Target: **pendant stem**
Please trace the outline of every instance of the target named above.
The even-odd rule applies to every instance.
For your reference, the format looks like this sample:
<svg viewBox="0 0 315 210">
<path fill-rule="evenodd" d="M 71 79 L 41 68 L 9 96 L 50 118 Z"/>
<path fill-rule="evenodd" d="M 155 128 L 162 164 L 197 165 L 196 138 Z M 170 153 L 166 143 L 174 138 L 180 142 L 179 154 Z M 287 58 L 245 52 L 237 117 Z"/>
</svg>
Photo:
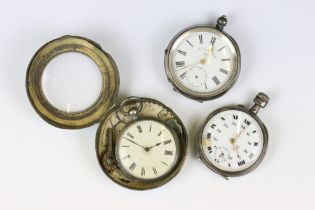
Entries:
<svg viewBox="0 0 315 210">
<path fill-rule="evenodd" d="M 262 108 L 266 107 L 270 99 L 269 98 L 265 93 L 261 92 L 260 91 L 254 99 L 254 103 L 255 103 L 250 109 L 251 112 L 255 114 L 257 114 L 260 109 L 261 108 Z"/>
<path fill-rule="evenodd" d="M 216 28 L 222 31 L 226 25 L 228 21 L 226 16 L 224 15 L 222 16 L 217 19 L 217 23 Z"/>
</svg>

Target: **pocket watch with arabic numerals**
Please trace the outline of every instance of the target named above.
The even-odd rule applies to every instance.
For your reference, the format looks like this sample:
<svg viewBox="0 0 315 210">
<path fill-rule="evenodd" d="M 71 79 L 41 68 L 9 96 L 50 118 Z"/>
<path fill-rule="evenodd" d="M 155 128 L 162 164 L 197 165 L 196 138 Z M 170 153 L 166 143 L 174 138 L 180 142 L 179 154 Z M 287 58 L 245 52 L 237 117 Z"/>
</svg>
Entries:
<svg viewBox="0 0 315 210">
<path fill-rule="evenodd" d="M 119 79 L 118 70 L 114 61 L 109 54 L 103 51 L 100 45 L 86 38 L 75 36 L 64 36 L 57 39 L 50 41 L 38 50 L 33 57 L 28 67 L 26 79 L 26 83 L 27 93 L 30 101 L 37 113 L 47 122 L 59 128 L 76 129 L 90 126 L 95 123 L 100 122 L 97 134 L 96 143 L 96 152 L 101 167 L 110 178 L 119 184 L 130 189 L 143 190 L 154 188 L 165 184 L 177 175 L 183 164 L 186 156 L 187 138 L 186 130 L 182 122 L 172 110 L 160 102 L 153 99 L 132 97 L 127 98 L 117 106 L 115 103 L 117 96 L 119 84 Z M 90 107 L 74 112 L 59 109 L 50 102 L 43 89 L 43 74 L 48 63 L 54 58 L 61 54 L 71 52 L 80 53 L 89 57 L 98 67 L 102 79 L 101 92 L 97 99 Z"/>
<path fill-rule="evenodd" d="M 249 109 L 245 108 L 243 105 L 222 107 L 216 110 L 209 115 L 201 129 L 197 139 L 197 149 L 199 158 L 204 162 L 206 166 L 215 172 L 225 177 L 243 175 L 249 173 L 257 167 L 263 159 L 267 149 L 268 141 L 268 133 L 265 126 L 257 115 L 259 109 L 265 107 L 269 101 L 269 97 L 263 93 L 258 93 L 254 100 L 255 104 Z"/>
<path fill-rule="evenodd" d="M 100 123 L 96 139 L 96 149 L 99 162 L 103 170 L 112 180 L 121 185 L 128 188 L 140 190 L 155 188 L 168 182 L 178 173 L 184 161 L 186 155 L 187 135 L 184 126 L 172 110 L 161 103 L 152 99 L 144 98 L 128 97 L 119 105 L 112 109 Z"/>
<path fill-rule="evenodd" d="M 190 27 L 180 32 L 173 38 L 165 52 L 165 68 L 168 79 L 173 86 L 174 90 L 179 92 L 187 97 L 200 101 L 215 99 L 228 91 L 236 81 L 240 70 L 240 51 L 238 45 L 230 35 L 223 31 L 223 29 L 227 23 L 227 18 L 224 16 L 220 16 L 217 21 L 217 25 L 213 27 L 206 25 L 199 25 Z"/>
</svg>

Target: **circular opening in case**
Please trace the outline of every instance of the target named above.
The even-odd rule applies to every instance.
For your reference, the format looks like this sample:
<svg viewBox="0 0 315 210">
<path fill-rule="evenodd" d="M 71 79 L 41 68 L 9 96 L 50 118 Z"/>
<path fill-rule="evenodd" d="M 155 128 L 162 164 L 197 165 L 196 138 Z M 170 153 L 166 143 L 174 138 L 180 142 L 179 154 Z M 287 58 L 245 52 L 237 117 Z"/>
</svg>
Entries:
<svg viewBox="0 0 315 210">
<path fill-rule="evenodd" d="M 33 106 L 40 116 L 49 123 L 58 127 L 71 129 L 74 128 L 81 128 L 89 126 L 99 121 L 113 104 L 117 94 L 119 83 L 119 74 L 115 63 L 111 56 L 107 53 L 96 43 L 83 37 L 73 36 L 67 35 L 51 41 L 42 46 L 34 55 L 28 67 L 26 80 L 27 94 Z"/>
<path fill-rule="evenodd" d="M 88 108 L 94 104 L 100 96 L 102 89 L 102 78 L 100 70 L 94 61 L 87 56 L 80 53 L 72 52 L 68 52 L 58 56 L 51 60 L 49 64 L 46 67 L 43 73 L 41 83 L 43 93 L 51 105 L 60 110 L 68 113 L 79 112 Z"/>
</svg>

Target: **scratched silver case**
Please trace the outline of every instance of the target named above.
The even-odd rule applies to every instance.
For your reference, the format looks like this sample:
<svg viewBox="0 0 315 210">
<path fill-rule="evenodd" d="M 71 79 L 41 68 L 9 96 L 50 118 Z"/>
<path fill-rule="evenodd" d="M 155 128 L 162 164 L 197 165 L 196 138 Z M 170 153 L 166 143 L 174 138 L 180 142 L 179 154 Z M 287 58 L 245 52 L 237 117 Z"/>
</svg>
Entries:
<svg viewBox="0 0 315 210">
<path fill-rule="evenodd" d="M 219 22 L 220 19 L 223 18 L 227 21 L 225 16 L 218 17 L 218 22 L 216 26 L 202 25 L 197 25 L 189 27 L 179 32 L 171 41 L 165 51 L 164 64 L 165 70 L 167 77 L 168 81 L 170 82 L 173 87 L 174 91 L 178 92 L 183 95 L 194 100 L 200 101 L 211 100 L 219 97 L 225 94 L 228 90 L 232 88 L 236 81 L 240 72 L 241 66 L 241 56 L 240 51 L 238 45 L 234 39 L 230 35 L 226 33 L 223 29 L 226 23 L 224 25 L 220 25 Z M 211 31 L 215 30 L 216 32 L 221 34 L 224 38 L 229 40 L 232 44 L 235 50 L 236 56 L 236 68 L 233 74 L 223 87 L 214 92 L 208 93 L 199 93 L 188 89 L 181 84 L 177 82 L 172 73 L 169 61 L 170 61 L 170 53 L 175 42 L 186 33 L 196 32 L 202 30 L 207 31 L 211 30 Z"/>
<path fill-rule="evenodd" d="M 200 131 L 198 133 L 196 141 L 196 145 L 197 155 L 202 162 L 210 169 L 216 173 L 220 174 L 226 178 L 228 177 L 232 177 L 244 175 L 251 172 L 252 171 L 257 168 L 264 158 L 268 147 L 268 132 L 266 127 L 264 124 L 257 115 L 259 108 L 256 112 L 254 108 L 259 104 L 255 104 L 250 110 L 242 105 L 230 106 L 220 107 L 222 108 L 217 109 L 209 114 L 201 127 Z M 218 168 L 211 163 L 206 157 L 202 148 L 202 134 L 208 121 L 212 118 L 217 114 L 224 111 L 228 111 L 226 110 L 236 110 L 241 111 L 250 115 L 257 122 L 261 129 L 263 134 L 263 146 L 262 151 L 259 157 L 255 163 L 251 166 L 241 171 L 233 172 L 225 171 Z M 263 94 L 264 93 L 260 93 L 255 97 L 257 98 L 259 94 Z"/>
</svg>

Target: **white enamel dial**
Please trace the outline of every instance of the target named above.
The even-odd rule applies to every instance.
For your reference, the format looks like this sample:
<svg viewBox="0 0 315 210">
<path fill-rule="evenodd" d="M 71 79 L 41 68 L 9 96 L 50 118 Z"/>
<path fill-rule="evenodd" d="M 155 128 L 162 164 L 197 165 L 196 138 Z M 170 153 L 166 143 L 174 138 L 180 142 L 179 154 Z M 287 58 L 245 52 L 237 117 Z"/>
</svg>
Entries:
<svg viewBox="0 0 315 210">
<path fill-rule="evenodd" d="M 140 120 L 132 124 L 125 129 L 118 140 L 118 143 L 116 149 L 116 153 L 118 156 L 118 160 L 123 170 L 130 175 L 139 179 L 152 180 L 161 177 L 169 172 L 173 169 L 176 163 L 178 155 L 178 140 L 168 128 L 163 124 L 154 120 Z"/>
<path fill-rule="evenodd" d="M 169 70 L 175 83 L 184 91 L 200 94 L 211 94 L 219 92 L 228 87 L 237 73 L 237 59 L 238 59 L 235 47 L 231 40 L 221 32 L 215 29 L 207 27 L 197 27 L 189 30 L 180 35 L 175 41 L 170 49 L 169 58 Z"/>
<path fill-rule="evenodd" d="M 221 170 L 229 172 L 237 172 L 242 171 L 252 166 L 259 158 L 263 150 L 264 142 L 262 129 L 256 120 L 248 114 L 242 111 L 230 109 L 230 110 L 220 112 L 212 117 L 207 123 L 202 134 L 202 151 L 205 155 L 206 158 L 212 165 Z"/>
</svg>

